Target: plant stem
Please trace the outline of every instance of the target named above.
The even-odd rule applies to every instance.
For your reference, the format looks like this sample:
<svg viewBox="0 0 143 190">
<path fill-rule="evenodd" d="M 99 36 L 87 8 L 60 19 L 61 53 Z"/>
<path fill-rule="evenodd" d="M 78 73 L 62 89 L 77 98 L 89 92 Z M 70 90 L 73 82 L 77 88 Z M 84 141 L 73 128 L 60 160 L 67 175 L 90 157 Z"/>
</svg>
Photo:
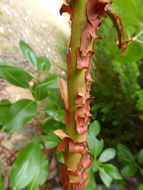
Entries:
<svg viewBox="0 0 143 190">
<path fill-rule="evenodd" d="M 1 148 L 6 150 L 11 156 L 12 158 L 13 156 L 15 161 L 16 157 L 15 152 L 14 152 L 10 150 L 6 147 L 4 145 L 0 144 L 0 146 Z"/>
<path fill-rule="evenodd" d="M 73 0 L 72 3 L 72 7 L 74 15 L 74 18 L 72 23 L 71 34 L 71 59 L 71 63 L 70 67 L 68 71 L 68 95 L 70 115 L 70 123 L 66 128 L 67 134 L 76 142 L 84 142 L 86 139 L 86 134 L 82 135 L 79 135 L 76 130 L 75 115 L 75 111 L 77 107 L 75 103 L 75 100 L 78 92 L 81 91 L 86 92 L 85 70 L 81 70 L 77 69 L 77 57 L 76 53 L 77 51 L 77 47 L 80 47 L 81 41 L 81 37 L 83 30 L 86 25 L 87 21 L 86 16 L 86 8 L 87 0 Z M 68 157 L 67 165 L 71 168 L 76 169 L 77 167 L 77 163 L 78 163 L 81 156 L 80 154 L 69 154 Z M 81 81 L 83 81 L 83 83 L 81 86 Z"/>
<path fill-rule="evenodd" d="M 40 139 L 44 149 L 45 155 L 46 153 L 47 161 L 49 159 L 48 154 L 48 152 L 46 148 L 45 142 L 41 134 L 40 126 L 42 122 L 40 119 L 40 117 L 37 122 L 37 129 L 38 135 Z"/>
</svg>

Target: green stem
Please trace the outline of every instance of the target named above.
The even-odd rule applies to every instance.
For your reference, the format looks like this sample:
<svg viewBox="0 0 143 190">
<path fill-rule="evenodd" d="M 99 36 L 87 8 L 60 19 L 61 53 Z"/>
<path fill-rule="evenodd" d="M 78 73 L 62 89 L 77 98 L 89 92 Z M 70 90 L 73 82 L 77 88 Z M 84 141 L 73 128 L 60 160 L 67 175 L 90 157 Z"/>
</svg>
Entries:
<svg viewBox="0 0 143 190">
<path fill-rule="evenodd" d="M 86 92 L 86 87 L 85 70 L 83 69 L 77 69 L 77 56 L 76 51 L 77 53 L 77 47 L 80 47 L 81 41 L 81 37 L 83 30 L 86 25 L 87 21 L 86 16 L 86 8 L 87 0 L 73 0 L 73 6 L 72 4 L 73 9 L 74 17 L 72 24 L 71 35 L 71 60 L 72 60 L 71 65 L 68 71 L 68 89 L 69 109 L 71 114 L 69 127 L 68 125 L 67 128 L 67 134 L 75 141 L 82 142 L 85 140 L 86 136 L 87 135 L 79 135 L 76 130 L 75 119 L 75 110 L 77 106 L 76 107 L 75 100 L 76 96 L 77 98 L 77 93 L 80 91 Z M 82 81 L 82 86 L 81 84 Z"/>
<path fill-rule="evenodd" d="M 72 3 L 72 8 L 74 16 L 72 23 L 71 34 L 71 41 L 70 45 L 71 49 L 71 64 L 68 71 L 68 77 L 67 75 L 68 81 L 67 79 L 68 85 L 68 95 L 69 105 L 70 117 L 70 121 L 68 126 L 66 126 L 66 131 L 69 136 L 75 141 L 73 142 L 85 142 L 86 140 L 86 133 L 82 135 L 79 135 L 76 130 L 75 115 L 75 111 L 77 107 L 75 103 L 75 97 L 76 99 L 78 91 L 86 92 L 86 87 L 85 70 L 83 69 L 77 69 L 77 47 L 80 47 L 82 33 L 87 23 L 86 12 L 86 10 L 87 0 L 73 0 Z M 82 156 L 81 153 L 71 153 L 67 151 L 67 153 L 66 166 L 71 169 L 76 170 L 77 170 L 80 161 Z M 69 184 L 68 189 L 69 190 L 73 189 L 72 188 L 72 184 Z"/>
</svg>

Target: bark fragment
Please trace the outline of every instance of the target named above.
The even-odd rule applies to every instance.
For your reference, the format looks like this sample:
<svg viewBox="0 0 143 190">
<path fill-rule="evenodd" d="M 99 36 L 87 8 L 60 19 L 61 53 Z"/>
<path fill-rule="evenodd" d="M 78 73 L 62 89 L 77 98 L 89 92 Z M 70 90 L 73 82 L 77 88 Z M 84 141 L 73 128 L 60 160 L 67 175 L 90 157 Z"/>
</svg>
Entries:
<svg viewBox="0 0 143 190">
<path fill-rule="evenodd" d="M 73 20 L 73 12 L 70 6 L 68 6 L 64 4 L 63 4 L 60 10 L 60 15 L 61 15 L 66 12 L 70 14 L 70 20 Z"/>
</svg>

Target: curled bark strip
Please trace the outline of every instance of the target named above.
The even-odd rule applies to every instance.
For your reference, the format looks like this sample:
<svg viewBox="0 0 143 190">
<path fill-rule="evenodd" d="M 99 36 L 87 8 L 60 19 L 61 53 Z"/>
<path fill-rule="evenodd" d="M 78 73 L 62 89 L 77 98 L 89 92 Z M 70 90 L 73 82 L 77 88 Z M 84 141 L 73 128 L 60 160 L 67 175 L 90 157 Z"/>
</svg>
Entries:
<svg viewBox="0 0 143 190">
<path fill-rule="evenodd" d="M 87 81 L 86 90 L 89 91 L 90 91 L 91 87 L 91 82 L 89 81 Z"/>
<path fill-rule="evenodd" d="M 65 112 L 65 118 L 63 119 L 68 127 L 69 124 L 70 122 L 70 114 L 71 116 L 69 109 L 66 109 Z"/>
<path fill-rule="evenodd" d="M 88 0 L 87 7 L 87 17 L 89 21 L 93 27 L 96 27 L 96 20 L 95 15 L 99 17 L 107 17 L 105 13 L 104 14 L 104 10 L 105 6 L 109 3 L 112 3 L 113 0 Z"/>
<path fill-rule="evenodd" d="M 54 133 L 55 134 L 61 139 L 64 141 L 61 141 L 58 145 L 58 150 L 62 152 L 67 145 L 68 143 L 69 147 L 69 152 L 75 152 L 83 154 L 85 154 L 88 150 L 86 142 L 78 143 L 80 142 L 75 142 L 67 135 L 61 130 L 55 130 Z"/>
<path fill-rule="evenodd" d="M 69 136 L 68 135 L 64 133 L 65 132 L 59 129 L 57 130 L 55 130 L 54 133 L 55 135 L 59 137 L 59 138 L 63 140 L 65 138 L 69 138 Z"/>
<path fill-rule="evenodd" d="M 70 141 L 69 144 L 69 152 L 71 152 L 75 153 L 73 152 L 78 153 L 85 154 L 88 150 L 86 143 L 87 142 L 80 143 L 76 142 L 78 143 L 73 143 L 73 141 Z"/>
<path fill-rule="evenodd" d="M 69 4 L 71 3 L 71 0 L 66 0 L 66 3 Z"/>
<path fill-rule="evenodd" d="M 77 172 L 79 177 L 79 183 L 74 183 L 73 185 L 73 189 L 75 190 L 80 190 L 78 189 L 83 190 L 84 190 L 86 184 L 89 182 L 88 177 L 88 172 L 87 174 L 86 169 L 90 167 L 91 164 L 90 157 L 88 154 L 84 154 L 82 158 L 81 159 L 80 163 L 79 163 Z"/>
<path fill-rule="evenodd" d="M 92 117 L 93 116 L 90 112 L 90 99 L 87 99 L 86 102 L 86 114 L 88 117 Z"/>
<path fill-rule="evenodd" d="M 81 135 L 87 132 L 88 131 L 89 119 L 88 117 L 77 117 L 76 120 L 76 129 L 79 135 L 80 133 Z"/>
<path fill-rule="evenodd" d="M 82 158 L 79 165 L 79 169 L 84 168 L 86 169 L 89 168 L 90 164 L 91 166 L 91 162 L 89 154 L 85 154 Z"/>
<path fill-rule="evenodd" d="M 63 154 L 64 160 L 65 162 L 67 158 L 67 156 L 65 150 L 65 149 L 67 146 L 69 142 L 69 138 L 65 138 L 58 144 L 57 149 L 58 150 Z"/>
<path fill-rule="evenodd" d="M 87 49 L 89 43 L 91 38 L 101 39 L 104 37 L 102 36 L 97 37 L 97 30 L 100 25 L 101 25 L 100 18 L 101 17 L 107 17 L 107 15 L 105 13 L 105 7 L 108 3 L 112 3 L 112 0 L 88 0 L 87 5 L 87 17 L 89 22 L 86 26 L 82 34 L 81 46 L 80 50 L 84 53 L 86 53 Z"/>
<path fill-rule="evenodd" d="M 94 27 L 90 24 L 89 23 L 86 25 L 84 30 L 82 34 L 81 43 L 80 51 L 83 53 L 86 53 L 89 43 L 91 39 L 91 38 L 95 38 L 99 39 L 99 37 L 97 35 L 97 28 L 100 24 L 100 20 L 99 17 L 97 17 L 96 22 L 96 27 Z"/>
<path fill-rule="evenodd" d="M 78 107 L 77 108 L 75 112 L 75 119 L 76 121 L 77 117 L 82 116 L 84 117 L 86 112 L 86 105 L 85 104 L 81 104 L 83 105 Z"/>
<path fill-rule="evenodd" d="M 80 49 L 78 46 L 77 51 L 77 68 L 80 69 L 86 69 L 90 66 L 92 59 L 92 58 L 94 54 L 94 52 L 89 51 L 86 56 L 82 56 L 82 52 L 81 54 Z"/>
<path fill-rule="evenodd" d="M 90 72 L 90 66 L 87 71 L 86 70 L 85 74 L 87 81 L 93 82 L 93 78 L 92 80 Z"/>
<path fill-rule="evenodd" d="M 73 190 L 84 190 L 85 185 L 89 182 L 88 177 L 88 173 L 86 172 L 86 168 L 84 168 L 85 163 L 84 164 L 83 166 L 83 162 L 81 159 L 81 163 L 79 165 L 77 170 L 73 170 L 69 168 L 67 168 L 67 166 L 65 164 L 61 163 L 60 164 L 61 175 L 60 178 L 63 183 L 64 181 L 64 187 L 62 188 L 66 190 L 67 187 L 69 183 L 72 183 L 73 185 Z M 89 163 L 89 160 L 90 162 L 90 163 L 89 167 L 91 164 L 91 162 L 87 157 L 86 158 L 86 162 L 88 162 Z M 70 179 L 70 176 L 74 176 L 74 179 Z M 82 164 L 82 168 L 81 166 Z M 85 162 L 85 159 L 84 161 Z M 86 165 L 87 167 L 87 164 Z"/>
<path fill-rule="evenodd" d="M 77 93 L 77 98 L 75 99 L 75 103 L 78 104 L 85 104 L 87 99 L 91 98 L 90 97 L 89 92 L 84 93 L 80 92 Z"/>
<path fill-rule="evenodd" d="M 78 165 L 77 170 L 73 170 L 67 167 L 65 164 L 61 163 L 60 164 L 61 175 L 60 176 L 61 181 L 63 184 L 63 189 L 66 190 L 67 190 L 69 183 L 72 183 L 73 185 L 73 190 L 80 189 L 84 189 L 85 186 L 88 182 L 88 174 L 86 171 L 86 170 L 90 165 L 91 163 L 90 158 L 88 154 L 85 154 L 88 152 L 87 143 L 88 142 L 81 142 L 83 143 L 75 142 L 67 135 L 61 130 L 57 130 L 53 132 L 59 137 L 63 140 L 58 144 L 58 147 L 57 147 L 60 152 L 62 152 L 65 162 L 67 158 L 66 159 L 65 149 L 66 151 L 68 146 L 68 148 L 70 153 L 78 153 L 82 154 L 82 157 Z M 73 176 L 74 178 L 71 177 Z"/>
<path fill-rule="evenodd" d="M 67 190 L 68 188 L 69 180 L 69 176 L 68 169 L 66 165 L 62 163 L 60 163 L 60 179 L 63 185 L 63 190 Z"/>
<path fill-rule="evenodd" d="M 70 20 L 73 20 L 73 12 L 71 8 L 72 7 L 66 6 L 68 5 L 63 4 L 60 10 L 60 15 L 61 15 L 66 12 L 70 14 Z"/>
<path fill-rule="evenodd" d="M 105 11 L 106 13 L 111 19 L 113 23 L 113 27 L 116 28 L 117 32 L 117 39 L 116 43 L 117 41 L 117 46 L 125 52 L 128 44 L 130 41 L 131 40 L 126 41 L 125 38 L 124 29 L 122 20 L 121 16 L 116 15 L 116 13 L 112 11 L 109 7 L 106 7 Z"/>
<path fill-rule="evenodd" d="M 79 92 L 78 92 L 77 96 L 75 100 L 75 104 L 79 104 L 78 105 L 83 103 L 83 98 L 84 94 Z"/>
<path fill-rule="evenodd" d="M 62 99 L 63 97 L 66 109 L 68 109 L 68 94 L 67 85 L 67 81 L 63 80 L 63 79 L 58 77 L 57 80 L 60 88 Z"/>
</svg>

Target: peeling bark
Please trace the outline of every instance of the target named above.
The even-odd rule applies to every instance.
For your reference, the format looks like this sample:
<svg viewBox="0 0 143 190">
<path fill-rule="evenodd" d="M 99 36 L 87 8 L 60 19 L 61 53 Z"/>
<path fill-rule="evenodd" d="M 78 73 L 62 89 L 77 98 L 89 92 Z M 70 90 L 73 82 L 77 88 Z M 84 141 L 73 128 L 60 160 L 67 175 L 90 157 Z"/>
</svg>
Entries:
<svg viewBox="0 0 143 190">
<path fill-rule="evenodd" d="M 93 39 L 102 39 L 104 36 L 97 36 L 97 32 L 98 28 L 101 24 L 100 17 L 107 17 L 105 12 L 105 8 L 107 4 L 113 2 L 110 0 L 74 0 L 70 1 L 66 1 L 68 5 L 63 5 L 60 11 L 60 15 L 64 12 L 68 12 L 70 14 L 72 22 L 71 33 L 71 40 L 69 44 L 69 52 L 67 56 L 67 83 L 62 80 L 58 78 L 59 85 L 61 90 L 61 94 L 64 100 L 65 104 L 65 108 L 66 114 L 65 118 L 66 126 L 66 133 L 60 130 L 56 130 L 55 133 L 60 138 L 63 140 L 58 144 L 58 150 L 62 152 L 64 157 L 64 164 L 60 163 L 61 173 L 61 181 L 63 184 L 63 189 L 66 190 L 84 190 L 85 186 L 88 182 L 88 174 L 86 170 L 91 164 L 90 157 L 87 145 L 87 140 L 86 138 L 91 115 L 90 112 L 90 90 L 91 82 L 93 81 L 90 72 L 92 58 L 94 54 Z M 63 85 L 67 86 L 67 88 Z"/>
</svg>

